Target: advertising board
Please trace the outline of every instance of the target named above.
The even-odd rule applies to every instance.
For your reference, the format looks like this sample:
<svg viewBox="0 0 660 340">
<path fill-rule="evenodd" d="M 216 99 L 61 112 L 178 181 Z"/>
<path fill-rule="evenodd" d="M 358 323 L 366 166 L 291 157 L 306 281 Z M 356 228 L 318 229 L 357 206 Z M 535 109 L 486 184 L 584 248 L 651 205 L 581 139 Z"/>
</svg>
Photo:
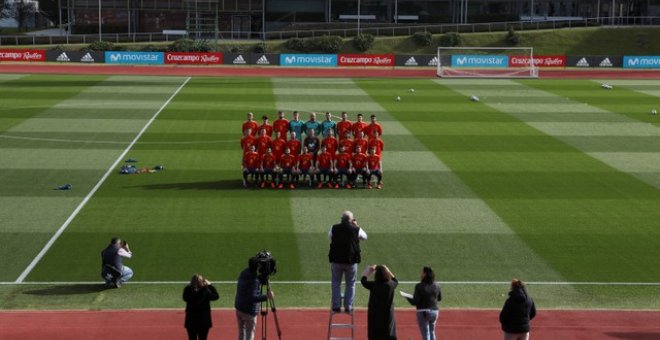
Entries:
<svg viewBox="0 0 660 340">
<path fill-rule="evenodd" d="M 536 56 L 536 54 L 533 58 L 534 65 L 537 67 L 566 67 L 566 56 L 558 55 L 542 55 Z M 516 55 L 512 56 L 509 56 L 509 67 L 528 67 L 530 63 L 530 57 L 525 55 Z"/>
<path fill-rule="evenodd" d="M 337 57 L 339 66 L 395 66 L 395 58 L 393 54 L 339 54 Z"/>
<path fill-rule="evenodd" d="M 103 52 L 93 52 L 71 51 L 46 51 L 46 61 L 52 62 L 69 63 L 103 63 L 105 58 Z"/>
<path fill-rule="evenodd" d="M 280 54 L 280 65 L 285 66 L 304 66 L 327 67 L 336 67 L 338 63 L 337 59 L 337 55 L 331 54 Z"/>
<path fill-rule="evenodd" d="M 105 62 L 109 64 L 164 64 L 164 52 L 136 52 L 114 51 L 105 51 Z"/>
<path fill-rule="evenodd" d="M 623 56 L 623 68 L 649 69 L 656 69 L 660 68 L 660 56 Z"/>
<path fill-rule="evenodd" d="M 31 61 L 35 62 L 46 61 L 46 50 L 28 50 L 4 49 L 0 49 L 0 61 Z"/>
<path fill-rule="evenodd" d="M 456 55 L 452 55 L 451 59 L 451 63 L 452 67 L 466 67 L 489 68 L 505 68 L 509 66 L 509 57 L 506 55 L 473 55 L 460 54 Z"/>
<path fill-rule="evenodd" d="M 177 64 L 198 65 L 221 64 L 223 63 L 223 58 L 222 53 L 213 53 L 209 52 L 207 53 L 185 52 L 166 52 L 164 56 L 164 60 L 165 64 Z"/>
<path fill-rule="evenodd" d="M 622 56 L 609 56 L 605 55 L 597 56 L 591 56 L 583 55 L 581 56 L 567 56 L 566 66 L 573 67 L 587 68 L 592 67 L 601 68 L 605 68 L 622 67 Z"/>
</svg>

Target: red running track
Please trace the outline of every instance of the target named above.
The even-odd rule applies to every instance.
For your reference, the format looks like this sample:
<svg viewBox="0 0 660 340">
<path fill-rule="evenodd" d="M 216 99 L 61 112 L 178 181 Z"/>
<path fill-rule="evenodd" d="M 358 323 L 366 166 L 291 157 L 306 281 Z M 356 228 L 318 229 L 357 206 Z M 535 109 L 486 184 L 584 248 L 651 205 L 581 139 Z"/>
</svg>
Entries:
<svg viewBox="0 0 660 340">
<path fill-rule="evenodd" d="M 40 339 L 85 339 L 106 340 L 153 339 L 166 340 L 185 339 L 186 335 L 183 326 L 184 310 L 127 310 L 123 311 L 32 311 L 0 312 L 0 339 L 21 339 L 25 340 Z M 660 311 L 577 311 L 539 310 L 537 318 L 532 321 L 531 339 L 620 339 L 655 340 L 660 339 Z M 439 339 L 501 339 L 501 334 L 499 327 L 497 310 L 441 310 L 436 332 Z M 320 310 L 278 310 L 278 316 L 282 329 L 282 339 L 291 340 L 326 339 L 329 312 Z M 237 335 L 234 310 L 214 310 L 213 315 L 215 325 L 208 339 L 235 339 Z M 398 338 L 404 340 L 420 338 L 416 325 L 414 309 L 396 311 Z M 356 313 L 356 339 L 366 339 L 366 311 L 359 309 Z M 268 339 L 277 339 L 272 313 L 268 313 Z M 260 318 L 255 339 L 261 339 L 261 322 Z M 340 317 L 349 318 L 344 313 Z"/>
<path fill-rule="evenodd" d="M 66 64 L 44 63 L 1 63 L 0 68 L 1 73 L 71 74 L 128 75 L 158 75 L 181 76 L 228 76 L 239 77 L 243 76 L 262 77 L 368 77 L 379 78 L 383 77 L 398 78 L 436 78 L 436 70 L 432 68 L 421 69 L 399 68 L 301 68 L 233 66 L 138 66 L 95 64 Z M 540 78 L 602 79 L 660 79 L 660 70 L 586 69 L 541 69 Z"/>
</svg>

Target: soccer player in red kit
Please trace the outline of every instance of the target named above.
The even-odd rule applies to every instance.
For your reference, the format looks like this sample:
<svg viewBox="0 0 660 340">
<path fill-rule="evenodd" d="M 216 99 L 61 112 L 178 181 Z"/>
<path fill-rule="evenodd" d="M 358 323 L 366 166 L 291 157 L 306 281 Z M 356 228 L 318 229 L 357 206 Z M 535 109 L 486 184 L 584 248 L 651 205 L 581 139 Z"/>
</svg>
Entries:
<svg viewBox="0 0 660 340">
<path fill-rule="evenodd" d="M 357 116 L 357 120 L 352 126 L 351 131 L 354 137 L 358 135 L 358 132 L 362 131 L 364 133 L 365 128 L 367 127 L 367 122 L 366 124 L 363 120 L 363 116 L 360 112 Z"/>
<path fill-rule="evenodd" d="M 325 146 L 321 146 L 321 152 L 317 155 L 316 166 L 317 179 L 318 183 L 318 188 L 322 188 L 325 184 L 330 188 L 332 188 L 332 183 L 334 180 L 334 170 L 333 166 L 334 158 L 334 153 L 330 153 Z"/>
<path fill-rule="evenodd" d="M 256 121 L 254 121 L 254 116 L 252 112 L 248 112 L 247 117 L 247 121 L 242 124 L 242 131 L 245 136 L 245 130 L 249 129 L 251 130 L 251 134 L 256 137 L 258 130 L 258 125 Z"/>
<path fill-rule="evenodd" d="M 241 139 L 240 143 L 244 154 L 249 151 L 250 151 L 250 146 L 255 146 L 256 148 L 257 139 L 252 133 L 251 129 L 247 128 L 244 132 L 245 134 L 243 138 Z"/>
<path fill-rule="evenodd" d="M 377 121 L 376 115 L 372 114 L 370 117 L 371 121 L 369 125 L 365 128 L 365 136 L 367 136 L 370 138 L 372 138 L 374 131 L 376 132 L 378 136 L 382 136 L 382 127 Z"/>
<path fill-rule="evenodd" d="M 248 175 L 252 176 L 252 181 L 256 186 L 259 176 L 260 158 L 259 154 L 255 150 L 255 145 L 250 145 L 250 146 L 243 156 L 242 166 L 243 178 L 243 186 L 247 188 Z"/>
<path fill-rule="evenodd" d="M 340 140 L 344 139 L 347 131 L 350 132 L 352 131 L 353 122 L 352 122 L 347 118 L 348 116 L 346 112 L 342 112 L 341 115 L 341 121 L 336 124 L 337 134 Z"/>
<path fill-rule="evenodd" d="M 276 172 L 275 173 L 277 163 L 276 159 L 272 152 L 272 148 L 268 147 L 265 154 L 261 156 L 261 168 L 260 168 L 262 179 L 261 188 L 265 188 L 268 175 L 270 175 L 270 179 L 269 183 L 271 188 L 275 188 Z"/>
<path fill-rule="evenodd" d="M 262 116 L 263 123 L 259 126 L 259 129 L 264 129 L 266 130 L 266 134 L 270 137 L 272 137 L 273 133 L 273 127 L 270 123 L 269 125 L 269 120 L 268 116 L 264 115 L 265 116 Z"/>
<path fill-rule="evenodd" d="M 366 187 L 367 181 L 367 156 L 362 150 L 360 146 L 355 146 L 355 152 L 352 156 L 352 171 L 351 169 L 352 177 L 352 184 L 354 187 L 357 186 L 357 178 L 361 174 L 363 183 Z"/>
<path fill-rule="evenodd" d="M 379 156 L 381 156 L 382 151 L 384 147 L 384 143 L 382 140 L 379 136 L 377 132 L 372 130 L 372 135 L 368 141 L 368 148 L 371 149 L 372 147 L 375 148 L 375 153 Z"/>
<path fill-rule="evenodd" d="M 336 152 L 338 146 L 338 142 L 334 135 L 334 131 L 332 130 L 328 130 L 328 135 L 323 139 L 321 145 L 325 147 L 326 147 L 327 151 L 332 154 L 334 155 Z"/>
<path fill-rule="evenodd" d="M 369 149 L 369 153 L 367 157 L 367 166 L 369 174 L 368 183 L 368 188 L 370 189 L 372 188 L 371 181 L 372 176 L 377 176 L 377 188 L 380 189 L 382 188 L 382 161 L 380 155 L 376 154 L 376 149 L 372 147 Z"/>
<path fill-rule="evenodd" d="M 301 177 L 304 182 L 306 175 L 307 177 L 307 182 L 309 187 L 313 186 L 314 165 L 313 167 L 314 161 L 314 156 L 304 145 L 303 149 L 303 153 L 298 157 L 298 162 L 297 167 Z"/>
<path fill-rule="evenodd" d="M 291 153 L 295 155 L 299 155 L 301 150 L 301 145 L 302 145 L 301 141 L 297 138 L 297 135 L 295 131 L 291 131 L 290 135 L 290 139 L 287 141 L 287 145 L 290 149 Z"/>
<path fill-rule="evenodd" d="M 343 139 L 341 139 L 339 143 L 340 147 L 343 146 L 346 151 L 347 152 L 351 153 L 354 147 L 353 140 L 351 137 L 351 133 L 350 131 L 346 131 Z"/>
<path fill-rule="evenodd" d="M 294 176 L 297 160 L 296 156 L 290 153 L 290 150 L 287 146 L 284 150 L 284 153 L 281 157 L 279 162 L 280 166 L 280 172 L 278 175 L 279 179 L 279 183 L 278 188 L 281 189 L 283 188 L 283 177 L 286 176 L 288 185 L 291 190 L 295 188 L 292 178 Z"/>
<path fill-rule="evenodd" d="M 276 138 L 271 141 L 271 145 L 272 147 L 273 153 L 276 157 L 277 160 L 279 160 L 283 153 L 287 145 L 287 141 L 281 138 L 280 137 L 280 133 L 278 130 L 276 133 Z"/>
<path fill-rule="evenodd" d="M 336 172 L 335 188 L 339 189 L 340 185 L 345 187 L 346 189 L 351 188 L 350 184 L 346 182 L 350 179 L 352 164 L 352 156 L 345 150 L 343 146 L 340 146 L 340 152 L 335 156 L 334 165 Z"/>
<path fill-rule="evenodd" d="M 267 149 L 271 147 L 271 138 L 267 135 L 266 130 L 262 129 L 259 133 L 259 137 L 258 137 L 256 143 L 257 147 L 257 151 L 260 155 L 264 155 L 265 154 Z"/>
<path fill-rule="evenodd" d="M 289 122 L 285 117 L 285 115 L 283 111 L 279 111 L 278 114 L 278 119 L 274 121 L 273 126 L 273 128 L 275 133 L 280 132 L 281 139 L 282 138 L 286 138 L 288 130 L 289 130 Z"/>
<path fill-rule="evenodd" d="M 359 131 L 355 137 L 353 141 L 353 151 L 357 150 L 358 146 L 361 150 L 367 150 L 368 142 L 364 137 L 364 133 L 363 131 Z"/>
</svg>

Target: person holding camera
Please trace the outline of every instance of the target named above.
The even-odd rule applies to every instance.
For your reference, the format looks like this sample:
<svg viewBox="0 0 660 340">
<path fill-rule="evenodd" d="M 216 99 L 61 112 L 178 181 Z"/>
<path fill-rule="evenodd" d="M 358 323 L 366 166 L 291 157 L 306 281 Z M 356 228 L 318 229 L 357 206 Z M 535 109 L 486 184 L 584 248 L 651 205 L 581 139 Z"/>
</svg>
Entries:
<svg viewBox="0 0 660 340">
<path fill-rule="evenodd" d="M 332 277 L 331 281 L 332 293 L 332 297 L 331 308 L 333 312 L 339 312 L 341 301 L 341 286 L 342 276 L 345 276 L 345 287 L 343 301 L 345 312 L 350 313 L 352 312 L 355 290 L 355 283 L 357 275 L 357 267 L 361 260 L 361 251 L 359 241 L 368 239 L 365 231 L 359 227 L 351 211 L 343 211 L 341 218 L 341 223 L 333 225 L 330 229 L 328 235 L 330 242 L 329 260 L 331 264 L 331 271 Z"/>
<path fill-rule="evenodd" d="M 413 297 L 407 299 L 412 305 L 416 306 L 416 315 L 423 340 L 436 340 L 435 329 L 438 316 L 438 301 L 442 301 L 442 296 L 440 287 L 435 281 L 435 273 L 432 268 L 428 266 L 424 266 L 420 274 L 420 283 L 416 284 Z"/>
<path fill-rule="evenodd" d="M 372 265 L 365 268 L 364 272 L 362 273 L 361 284 L 370 291 L 368 306 L 368 340 L 397 340 L 393 299 L 395 290 L 398 285 L 398 281 L 386 265 Z M 374 281 L 368 281 L 367 277 L 374 274 Z"/>
<path fill-rule="evenodd" d="M 219 294 L 213 285 L 205 278 L 202 275 L 194 274 L 190 282 L 183 290 L 183 299 L 186 303 L 185 316 L 185 327 L 187 331 L 189 340 L 206 340 L 208 336 L 209 330 L 212 326 L 212 322 L 210 301 L 214 301 L 219 299 Z"/>
<path fill-rule="evenodd" d="M 248 267 L 241 272 L 238 279 L 235 300 L 235 306 L 238 325 L 238 340 L 253 340 L 255 332 L 257 320 L 257 316 L 260 309 L 260 303 L 268 299 L 272 299 L 274 295 L 272 291 L 268 289 L 267 294 L 261 294 L 259 290 L 260 285 L 258 273 L 260 262 L 258 257 L 252 257 L 248 263 Z"/>
<path fill-rule="evenodd" d="M 102 267 L 101 276 L 104 280 L 107 287 L 120 288 L 122 284 L 131 279 L 133 275 L 132 269 L 123 265 L 123 258 L 132 258 L 132 253 L 127 242 L 117 237 L 111 239 L 110 244 L 101 252 L 102 262 Z"/>
</svg>

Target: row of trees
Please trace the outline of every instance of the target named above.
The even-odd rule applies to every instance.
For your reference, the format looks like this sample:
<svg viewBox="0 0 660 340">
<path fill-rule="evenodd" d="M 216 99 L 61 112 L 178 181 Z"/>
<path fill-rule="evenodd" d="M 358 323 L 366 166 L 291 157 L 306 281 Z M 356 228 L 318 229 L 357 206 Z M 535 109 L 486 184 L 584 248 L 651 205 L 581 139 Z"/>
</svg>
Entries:
<svg viewBox="0 0 660 340">
<path fill-rule="evenodd" d="M 16 22 L 19 30 L 24 30 L 30 27 L 34 24 L 35 16 L 37 14 L 39 7 L 37 1 L 31 0 L 5 0 L 0 9 L 0 19 L 14 19 Z"/>
</svg>

